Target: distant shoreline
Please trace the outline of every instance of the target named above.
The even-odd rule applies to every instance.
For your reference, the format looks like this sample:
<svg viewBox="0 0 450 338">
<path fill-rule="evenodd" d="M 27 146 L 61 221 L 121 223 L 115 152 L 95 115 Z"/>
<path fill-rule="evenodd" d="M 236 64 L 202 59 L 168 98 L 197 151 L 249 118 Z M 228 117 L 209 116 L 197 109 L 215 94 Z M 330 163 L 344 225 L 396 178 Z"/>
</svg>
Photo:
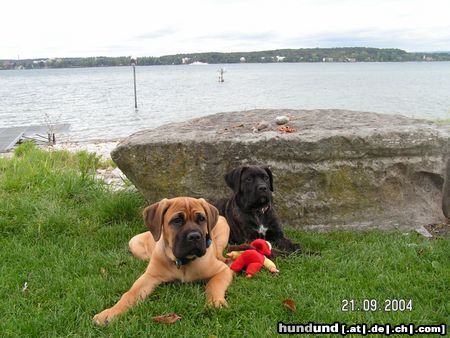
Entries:
<svg viewBox="0 0 450 338">
<path fill-rule="evenodd" d="M 148 56 L 138 57 L 138 65 L 187 65 L 195 63 L 220 64 L 253 63 L 327 63 L 364 62 L 421 62 L 450 61 L 450 52 L 409 52 L 399 49 L 389 49 L 358 47 L 344 47 L 342 48 L 319 48 L 287 49 L 247 52 L 236 52 L 224 53 L 220 52 L 190 53 L 154 57 Z M 25 69 L 70 68 L 130 66 L 131 57 L 126 56 L 114 57 L 97 56 L 95 57 L 71 57 L 24 59 L 18 60 L 6 59 L 0 60 L 0 70 Z"/>
<path fill-rule="evenodd" d="M 450 62 L 450 60 L 437 60 L 433 61 L 366 61 L 344 62 L 339 61 L 327 62 L 309 62 L 305 61 L 301 62 L 273 62 L 269 63 L 255 62 L 247 62 L 243 64 L 278 64 L 282 63 L 287 64 L 309 64 L 314 63 L 318 64 L 327 63 L 332 63 L 336 64 L 343 63 L 400 63 L 428 63 L 432 62 L 435 63 Z M 95 68 L 109 68 L 126 67 L 130 67 L 130 65 L 107 65 L 85 66 L 56 67 L 42 67 L 28 68 L 24 67 L 10 68 L 6 69 L 1 67 L 1 62 L 4 60 L 0 60 L 0 71 L 17 70 L 28 70 L 63 69 L 72 69 Z M 156 65 L 138 65 L 142 67 L 163 66 L 188 66 L 192 64 L 160 64 Z M 241 64 L 243 63 L 205 63 L 202 65 L 224 65 Z"/>
</svg>

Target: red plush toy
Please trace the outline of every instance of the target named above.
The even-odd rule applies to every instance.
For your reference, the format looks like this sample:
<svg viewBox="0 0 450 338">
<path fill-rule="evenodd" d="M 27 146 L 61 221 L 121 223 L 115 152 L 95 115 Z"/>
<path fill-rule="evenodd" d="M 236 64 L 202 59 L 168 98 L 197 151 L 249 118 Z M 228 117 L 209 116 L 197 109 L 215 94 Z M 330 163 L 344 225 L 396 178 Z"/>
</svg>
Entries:
<svg viewBox="0 0 450 338">
<path fill-rule="evenodd" d="M 265 266 L 272 272 L 279 272 L 276 268 L 275 264 L 266 257 L 271 255 L 271 247 L 270 243 L 262 239 L 257 239 L 249 244 L 254 248 L 240 252 L 234 251 L 227 254 L 227 256 L 236 260 L 231 264 L 230 269 L 236 272 L 240 272 L 242 270 L 246 267 L 246 277 L 250 278 L 256 273 L 261 270 L 262 267 Z"/>
</svg>

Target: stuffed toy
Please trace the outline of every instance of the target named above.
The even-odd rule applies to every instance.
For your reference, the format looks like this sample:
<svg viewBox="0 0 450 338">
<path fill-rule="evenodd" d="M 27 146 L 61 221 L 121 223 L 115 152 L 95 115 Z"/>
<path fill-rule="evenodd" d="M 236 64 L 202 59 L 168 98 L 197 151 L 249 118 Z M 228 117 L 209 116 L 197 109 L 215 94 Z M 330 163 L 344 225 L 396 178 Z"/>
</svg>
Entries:
<svg viewBox="0 0 450 338">
<path fill-rule="evenodd" d="M 234 251 L 227 253 L 227 256 L 235 261 L 230 265 L 230 269 L 236 272 L 239 272 L 246 268 L 246 277 L 250 278 L 256 273 L 261 270 L 264 265 L 270 272 L 275 273 L 279 272 L 275 265 L 267 256 L 271 256 L 271 244 L 263 239 L 257 239 L 250 243 L 250 249 L 243 251 Z"/>
</svg>

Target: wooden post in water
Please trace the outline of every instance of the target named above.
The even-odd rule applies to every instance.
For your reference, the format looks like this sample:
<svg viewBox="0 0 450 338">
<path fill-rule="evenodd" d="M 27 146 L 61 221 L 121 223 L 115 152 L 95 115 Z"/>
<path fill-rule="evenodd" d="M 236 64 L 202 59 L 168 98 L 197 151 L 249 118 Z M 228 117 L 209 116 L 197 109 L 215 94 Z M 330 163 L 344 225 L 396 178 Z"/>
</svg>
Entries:
<svg viewBox="0 0 450 338">
<path fill-rule="evenodd" d="M 224 78 L 223 73 L 224 75 L 224 70 L 225 69 L 221 68 L 218 70 L 219 76 L 219 82 L 224 82 Z"/>
<path fill-rule="evenodd" d="M 136 76 L 135 67 L 137 63 L 137 58 L 135 57 L 131 57 L 130 62 L 133 68 L 134 87 L 134 91 L 135 105 L 135 109 L 137 109 L 137 101 L 136 84 Z"/>
</svg>

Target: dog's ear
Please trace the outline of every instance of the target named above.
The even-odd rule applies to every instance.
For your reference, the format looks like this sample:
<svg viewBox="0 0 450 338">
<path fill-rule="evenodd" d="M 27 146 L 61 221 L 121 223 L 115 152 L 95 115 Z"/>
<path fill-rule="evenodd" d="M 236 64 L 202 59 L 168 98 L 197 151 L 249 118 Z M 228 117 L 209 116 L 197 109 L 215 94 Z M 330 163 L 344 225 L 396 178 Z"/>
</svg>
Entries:
<svg viewBox="0 0 450 338">
<path fill-rule="evenodd" d="M 164 216 L 170 205 L 169 199 L 164 199 L 159 202 L 153 204 L 144 209 L 143 214 L 144 222 L 148 227 L 154 238 L 155 242 L 156 242 L 160 239 L 162 227 L 164 220 Z"/>
<path fill-rule="evenodd" d="M 263 167 L 264 171 L 265 170 L 269 177 L 270 183 L 270 190 L 273 192 L 274 191 L 273 186 L 273 178 L 271 170 L 267 167 Z"/>
<path fill-rule="evenodd" d="M 239 192 L 240 188 L 240 184 L 241 176 L 243 172 L 243 171 L 248 168 L 244 166 L 240 166 L 232 170 L 225 174 L 224 178 L 226 183 L 236 194 Z"/>
<path fill-rule="evenodd" d="M 208 231 L 209 234 L 211 234 L 211 231 L 217 223 L 218 221 L 219 213 L 217 208 L 212 205 L 202 198 L 199 199 L 199 200 L 203 207 L 205 211 L 207 219 Z"/>
</svg>

